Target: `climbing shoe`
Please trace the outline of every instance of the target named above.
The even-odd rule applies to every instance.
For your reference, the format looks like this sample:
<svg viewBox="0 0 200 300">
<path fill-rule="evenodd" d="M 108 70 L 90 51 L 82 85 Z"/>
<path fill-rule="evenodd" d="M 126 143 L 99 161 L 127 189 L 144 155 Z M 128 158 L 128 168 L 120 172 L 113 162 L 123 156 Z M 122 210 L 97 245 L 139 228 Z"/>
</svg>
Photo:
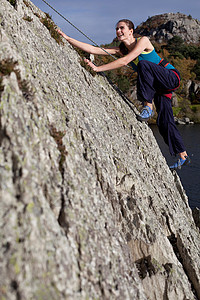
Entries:
<svg viewBox="0 0 200 300">
<path fill-rule="evenodd" d="M 137 115 L 137 119 L 140 121 L 148 121 L 154 114 L 153 110 L 150 110 L 152 109 L 148 106 L 144 106 L 140 115 Z"/>
<path fill-rule="evenodd" d="M 185 166 L 191 163 L 191 161 L 189 157 L 190 156 L 185 156 L 185 159 L 180 158 L 174 165 L 170 166 L 171 171 L 172 170 L 181 169 L 182 166 Z"/>
</svg>

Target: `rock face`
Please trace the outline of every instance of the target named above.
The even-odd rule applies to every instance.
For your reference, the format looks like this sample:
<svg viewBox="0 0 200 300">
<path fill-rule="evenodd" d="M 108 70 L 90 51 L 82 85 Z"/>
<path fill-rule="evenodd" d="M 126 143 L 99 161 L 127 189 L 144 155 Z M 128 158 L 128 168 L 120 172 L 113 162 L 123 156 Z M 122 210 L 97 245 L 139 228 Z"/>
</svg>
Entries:
<svg viewBox="0 0 200 300">
<path fill-rule="evenodd" d="M 165 42 L 169 40 L 175 36 L 180 36 L 185 42 L 190 43 L 200 43 L 200 21 L 184 14 L 180 13 L 165 13 L 167 14 L 157 15 L 150 18 L 145 22 L 140 25 L 136 29 L 136 33 L 141 35 L 145 35 L 155 39 L 155 41 L 160 43 Z"/>
<path fill-rule="evenodd" d="M 200 82 L 196 81 L 188 80 L 184 86 L 182 87 L 185 88 L 186 92 L 186 96 L 191 99 L 193 98 L 191 97 L 195 97 L 195 100 L 196 98 L 199 103 L 200 101 Z"/>
<path fill-rule="evenodd" d="M 148 126 L 137 121 L 135 116 L 136 108 L 116 92 L 103 76 L 98 75 L 94 77 L 80 65 L 80 58 L 74 49 L 67 43 L 57 44 L 39 18 L 43 13 L 29 1 L 19 1 L 13 6 L 6 0 L 0 0 L 0 42 L 0 62 L 2 79 L 0 83 L 1 102 L 0 107 L 0 180 L 1 184 L 0 219 L 0 291 L 1 299 L 99 299 L 197 299 L 200 295 L 200 267 L 199 252 L 200 242 L 199 231 L 195 225 L 186 195 L 176 174 L 171 173 Z"/>
</svg>

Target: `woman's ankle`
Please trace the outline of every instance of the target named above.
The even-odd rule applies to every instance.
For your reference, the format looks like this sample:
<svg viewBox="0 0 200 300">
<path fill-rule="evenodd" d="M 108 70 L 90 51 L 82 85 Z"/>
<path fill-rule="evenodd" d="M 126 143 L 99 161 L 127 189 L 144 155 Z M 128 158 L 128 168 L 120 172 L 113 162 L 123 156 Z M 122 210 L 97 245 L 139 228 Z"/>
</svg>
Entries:
<svg viewBox="0 0 200 300">
<path fill-rule="evenodd" d="M 150 107 L 151 110 L 153 110 L 153 107 L 152 103 L 146 102 L 145 101 L 144 105 Z"/>
<path fill-rule="evenodd" d="M 186 151 L 179 153 L 180 159 L 181 157 L 184 161 L 185 160 L 187 156 L 188 156 Z"/>
</svg>

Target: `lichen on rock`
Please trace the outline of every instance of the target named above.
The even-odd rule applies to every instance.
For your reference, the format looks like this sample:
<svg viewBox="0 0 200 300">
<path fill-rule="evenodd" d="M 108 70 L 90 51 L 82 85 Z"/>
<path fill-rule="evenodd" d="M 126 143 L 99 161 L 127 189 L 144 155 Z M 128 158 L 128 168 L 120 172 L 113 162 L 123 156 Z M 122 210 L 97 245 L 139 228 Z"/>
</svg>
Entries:
<svg viewBox="0 0 200 300">
<path fill-rule="evenodd" d="M 191 299 L 200 298 L 199 273 L 199 248 L 200 242 L 199 231 L 195 225 L 185 192 L 178 177 L 171 173 L 151 131 L 147 124 L 141 124 L 136 119 L 136 109 L 132 103 L 128 103 L 109 83 L 104 76 L 98 75 L 94 77 L 81 66 L 79 54 L 65 41 L 59 45 L 37 16 L 46 17 L 43 13 L 29 1 L 17 1 L 16 9 L 6 0 L 0 0 L 1 13 L 0 42 L 0 63 L 8 60 L 17 61 L 17 68 L 20 81 L 25 81 L 31 96 L 26 98 L 15 71 L 2 75 L 0 111 L 0 178 L 1 190 L 0 213 L 0 274 L 0 294 L 2 299 Z M 25 13 L 32 19 L 31 23 L 23 19 Z"/>
</svg>

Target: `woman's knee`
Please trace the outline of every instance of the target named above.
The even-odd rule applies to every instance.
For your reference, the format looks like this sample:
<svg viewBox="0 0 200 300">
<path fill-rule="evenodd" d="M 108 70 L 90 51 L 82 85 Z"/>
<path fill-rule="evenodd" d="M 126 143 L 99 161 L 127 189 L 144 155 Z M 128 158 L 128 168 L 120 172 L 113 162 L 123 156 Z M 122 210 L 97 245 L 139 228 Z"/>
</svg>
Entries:
<svg viewBox="0 0 200 300">
<path fill-rule="evenodd" d="M 144 60 L 140 60 L 142 61 L 139 61 L 138 66 L 137 64 L 138 71 L 142 71 L 141 70 L 149 68 L 149 61 Z"/>
</svg>

